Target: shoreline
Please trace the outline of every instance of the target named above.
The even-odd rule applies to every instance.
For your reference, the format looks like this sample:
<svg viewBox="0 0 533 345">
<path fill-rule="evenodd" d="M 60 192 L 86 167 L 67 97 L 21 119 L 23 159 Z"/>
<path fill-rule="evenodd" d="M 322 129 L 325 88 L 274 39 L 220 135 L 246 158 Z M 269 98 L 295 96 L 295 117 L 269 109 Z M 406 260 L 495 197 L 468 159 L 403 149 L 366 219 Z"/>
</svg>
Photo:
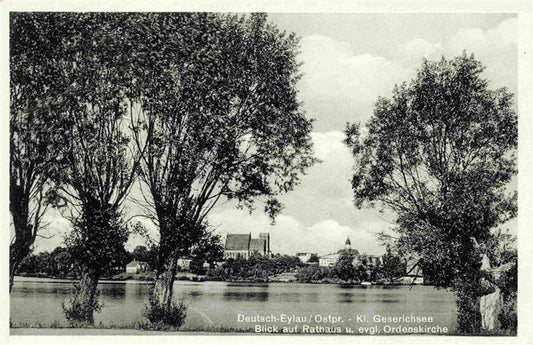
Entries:
<svg viewBox="0 0 533 345">
<path fill-rule="evenodd" d="M 280 281 L 250 280 L 225 280 L 205 279 L 200 276 L 200 279 L 182 279 L 176 278 L 174 284 L 181 282 L 201 283 L 206 282 L 219 282 L 232 283 L 255 284 L 269 284 L 273 283 L 280 284 L 298 284 L 321 285 L 337 285 L 345 287 L 358 287 L 381 286 L 389 287 L 398 286 L 410 286 L 414 285 L 419 286 L 434 286 L 430 284 L 404 284 L 400 283 L 388 284 L 374 284 L 348 283 L 340 281 L 336 282 L 331 280 L 323 281 Z M 78 278 L 46 277 L 32 276 L 14 276 L 14 282 L 35 282 L 64 283 L 77 282 Z M 155 280 L 133 279 L 118 279 L 106 278 L 98 281 L 99 284 L 152 284 Z"/>
</svg>

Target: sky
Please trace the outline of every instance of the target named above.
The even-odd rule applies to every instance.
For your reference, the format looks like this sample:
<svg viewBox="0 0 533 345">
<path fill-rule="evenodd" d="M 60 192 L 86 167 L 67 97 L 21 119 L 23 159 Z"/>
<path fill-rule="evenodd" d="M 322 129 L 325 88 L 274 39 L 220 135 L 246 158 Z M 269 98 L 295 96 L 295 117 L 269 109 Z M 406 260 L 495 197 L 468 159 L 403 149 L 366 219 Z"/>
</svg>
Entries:
<svg viewBox="0 0 533 345">
<path fill-rule="evenodd" d="M 346 122 L 365 122 L 371 117 L 373 105 L 379 96 L 390 97 L 394 85 L 412 79 L 424 58 L 432 60 L 457 56 L 465 50 L 468 54 L 472 53 L 487 66 L 484 74 L 492 88 L 507 87 L 512 93 L 517 94 L 517 56 L 516 17 L 509 14 L 323 14 L 271 13 L 268 18 L 281 29 L 296 33 L 301 39 L 302 78 L 297 85 L 299 98 L 308 117 L 315 119 L 312 139 L 316 156 L 323 162 L 312 167 L 295 189 L 280 198 L 285 207 L 273 226 L 260 207 L 251 214 L 246 210 L 236 209 L 234 204 L 224 203 L 214 209 L 207 220 L 223 236 L 229 233 L 251 233 L 256 238 L 260 232 L 271 232 L 271 250 L 276 253 L 293 255 L 297 252 L 312 252 L 322 255 L 342 249 L 346 238 L 350 237 L 353 248 L 368 254 L 381 254 L 385 251 L 375 235 L 394 226 L 394 215 L 388 212 L 380 213 L 378 209 L 358 209 L 354 206 L 350 182 L 354 161 L 343 141 Z M 50 226 L 42 233 L 53 237 L 37 239 L 35 251 L 51 250 L 61 243 L 70 226 L 68 222 L 54 211 L 47 216 Z M 130 250 L 144 242 L 140 237 L 132 236 L 126 246 Z M 516 220 L 505 225 L 516 235 Z"/>
</svg>

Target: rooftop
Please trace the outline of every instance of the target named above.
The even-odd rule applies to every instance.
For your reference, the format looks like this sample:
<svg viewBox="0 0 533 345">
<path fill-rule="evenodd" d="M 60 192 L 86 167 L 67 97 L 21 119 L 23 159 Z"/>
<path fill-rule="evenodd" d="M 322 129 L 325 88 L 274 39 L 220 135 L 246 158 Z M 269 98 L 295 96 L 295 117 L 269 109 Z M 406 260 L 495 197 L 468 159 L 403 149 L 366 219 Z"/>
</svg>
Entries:
<svg viewBox="0 0 533 345">
<path fill-rule="evenodd" d="M 251 234 L 228 234 L 226 238 L 225 249 L 226 250 L 248 250 L 250 246 L 251 236 Z"/>
</svg>

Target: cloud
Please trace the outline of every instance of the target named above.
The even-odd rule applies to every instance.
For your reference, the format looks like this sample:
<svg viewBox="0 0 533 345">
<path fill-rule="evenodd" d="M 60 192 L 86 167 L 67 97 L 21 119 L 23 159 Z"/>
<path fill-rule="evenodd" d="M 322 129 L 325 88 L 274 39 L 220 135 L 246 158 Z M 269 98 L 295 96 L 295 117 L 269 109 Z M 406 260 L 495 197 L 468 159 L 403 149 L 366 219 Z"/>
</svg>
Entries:
<svg viewBox="0 0 533 345">
<path fill-rule="evenodd" d="M 396 52 L 398 59 L 403 65 L 412 66 L 419 65 L 423 58 L 431 60 L 435 60 L 440 58 L 443 51 L 443 47 L 441 43 L 433 43 L 418 37 L 401 44 L 397 47 Z"/>
<path fill-rule="evenodd" d="M 277 218 L 275 225 L 271 224 L 267 216 L 261 213 L 250 214 L 243 210 L 234 209 L 214 214 L 210 218 L 211 224 L 219 224 L 216 231 L 224 236 L 228 233 L 251 233 L 253 237 L 257 237 L 260 232 L 270 232 L 271 238 L 271 250 L 275 253 L 279 253 L 293 255 L 298 252 L 315 252 L 322 255 L 337 251 L 342 248 L 347 237 L 351 239 L 352 247 L 366 253 L 377 254 L 385 252 L 379 244 L 375 235 L 363 227 L 357 228 L 339 224 L 334 219 L 326 219 L 310 226 L 306 226 L 292 216 L 282 215 Z"/>
<path fill-rule="evenodd" d="M 424 57 L 430 60 L 438 60 L 443 56 L 449 59 L 461 55 L 465 50 L 467 54 L 472 54 L 486 66 L 484 75 L 490 82 L 492 88 L 508 87 L 513 93 L 517 93 L 517 52 L 517 18 L 508 18 L 491 29 L 485 30 L 475 27 L 461 28 L 445 42 L 430 42 L 418 37 L 412 39 L 399 45 L 396 50 L 395 57 L 407 69 L 417 69 Z"/>
<path fill-rule="evenodd" d="M 447 44 L 447 48 L 452 53 L 458 54 L 464 49 L 468 49 L 483 55 L 488 55 L 501 54 L 501 49 L 512 49 L 516 47 L 516 36 L 517 18 L 508 18 L 497 25 L 495 28 L 484 31 L 478 28 L 464 28 L 459 30 L 455 36 L 454 35 Z"/>
<path fill-rule="evenodd" d="M 316 156 L 321 162 L 313 167 L 307 176 L 303 179 L 306 184 L 313 187 L 314 190 L 320 194 L 319 198 L 335 198 L 351 196 L 350 184 L 352 168 L 354 161 L 350 151 L 346 145 L 342 142 L 345 137 L 344 133 L 335 131 L 333 132 L 322 133 L 314 132 L 312 138 Z"/>
<path fill-rule="evenodd" d="M 489 31 L 474 27 L 468 28 L 460 28 L 447 39 L 441 42 L 432 42 L 420 37 L 415 37 L 390 48 L 391 56 L 387 58 L 366 53 L 354 54 L 350 45 L 346 42 L 338 41 L 326 36 L 318 35 L 307 36 L 302 39 L 300 58 L 303 62 L 302 71 L 304 75 L 298 85 L 300 91 L 299 95 L 309 116 L 316 119 L 315 130 L 321 132 L 342 130 L 346 122 L 366 121 L 371 115 L 378 96 L 390 97 L 394 85 L 414 78 L 416 69 L 421 65 L 423 58 L 438 60 L 443 56 L 450 58 L 460 55 L 464 50 L 473 54 L 487 66 L 485 77 L 491 81 L 491 87 L 507 86 L 512 92 L 517 93 L 516 34 L 516 18 L 508 18 Z"/>
<path fill-rule="evenodd" d="M 338 131 L 323 133 L 314 132 L 311 134 L 316 156 L 322 161 L 309 169 L 308 174 L 302 177 L 301 184 L 297 186 L 295 190 L 281 197 L 281 201 L 285 206 L 285 213 L 293 215 L 302 221 L 306 226 L 331 217 L 342 222 L 350 222 L 350 215 L 355 209 L 352 202 L 353 197 L 351 187 L 352 168 L 354 161 L 348 148 L 342 141 L 345 137 L 343 133 Z"/>
<path fill-rule="evenodd" d="M 313 132 L 312 138 L 317 158 L 321 159 L 323 163 L 313 166 L 294 191 L 288 193 L 280 199 L 286 207 L 276 221 L 276 225 L 271 225 L 268 217 L 261 213 L 260 206 L 251 216 L 247 210 L 238 210 L 229 204 L 219 209 L 209 217 L 211 225 L 217 226 L 219 233 L 251 233 L 255 235 L 263 231 L 271 231 L 273 251 L 285 254 L 294 254 L 300 251 L 309 251 L 324 254 L 341 249 L 348 235 L 352 241 L 353 247 L 362 252 L 373 254 L 383 253 L 383 249 L 378 242 L 375 234 L 390 227 L 390 223 L 376 216 L 377 210 L 357 210 L 352 202 L 353 196 L 350 183 L 352 172 L 353 159 L 349 150 L 343 143 L 344 133 L 337 131 L 323 133 Z"/>
<path fill-rule="evenodd" d="M 484 74 L 490 82 L 490 86 L 494 88 L 504 87 L 508 87 L 511 92 L 517 93 L 517 18 L 509 18 L 496 26 L 495 28 L 483 31 L 478 28 L 471 28 L 459 30 L 457 34 L 446 43 L 446 53 L 453 56 L 461 54 L 464 49 L 468 53 L 473 53 L 486 67 Z"/>
<path fill-rule="evenodd" d="M 310 116 L 317 119 L 315 130 L 322 131 L 340 130 L 344 128 L 345 123 L 368 118 L 371 113 L 372 106 L 380 95 L 389 95 L 395 83 L 401 81 L 407 77 L 406 70 L 399 65 L 379 56 L 367 54 L 354 55 L 346 42 L 340 42 L 326 36 L 314 35 L 305 37 L 302 41 L 302 52 L 300 57 L 303 62 L 302 71 L 304 75 L 299 84 L 300 96 Z"/>
<path fill-rule="evenodd" d="M 34 243 L 34 248 L 35 252 L 50 251 L 54 250 L 57 246 L 64 246 L 64 238 L 71 230 L 72 226 L 70 222 L 65 218 L 55 209 L 49 208 L 43 219 L 43 224 L 47 225 L 44 228 L 40 229 Z M 14 229 L 12 224 L 11 227 L 11 235 L 14 236 Z"/>
<path fill-rule="evenodd" d="M 350 153 L 346 146 L 342 142 L 345 137 L 344 133 L 339 131 L 332 131 L 324 133 L 316 132 L 312 132 L 311 136 L 312 138 L 315 156 L 321 160 L 328 160 L 332 156 L 337 156 L 338 153 Z"/>
</svg>

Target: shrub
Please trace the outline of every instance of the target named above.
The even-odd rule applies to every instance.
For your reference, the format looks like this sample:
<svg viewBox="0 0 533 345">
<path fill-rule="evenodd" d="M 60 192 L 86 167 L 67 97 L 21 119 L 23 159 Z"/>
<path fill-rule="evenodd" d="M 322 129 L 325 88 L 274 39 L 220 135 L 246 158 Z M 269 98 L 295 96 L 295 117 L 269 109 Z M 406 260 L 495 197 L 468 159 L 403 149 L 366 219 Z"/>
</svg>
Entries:
<svg viewBox="0 0 533 345">
<path fill-rule="evenodd" d="M 103 306 L 103 304 L 97 301 L 101 290 L 96 290 L 94 298 L 90 301 L 85 300 L 80 294 L 80 290 L 79 286 L 75 285 L 74 288 L 75 289 L 71 295 L 67 303 L 63 302 L 62 307 L 64 315 L 69 324 L 75 326 L 81 326 L 85 324 L 93 324 L 93 312 L 99 312 Z"/>
<path fill-rule="evenodd" d="M 152 330 L 173 331 L 178 330 L 185 322 L 187 306 L 182 299 L 178 302 L 173 301 L 169 306 L 161 306 L 151 292 L 149 299 L 149 304 L 143 312 L 143 316 L 148 320 L 149 324 L 144 326 Z"/>
<path fill-rule="evenodd" d="M 511 268 L 503 273 L 499 280 L 499 284 L 501 288 L 503 302 L 501 312 L 498 317 L 502 330 L 509 332 L 511 334 L 516 334 L 517 328 L 517 311 L 516 307 L 517 297 L 517 260 L 515 257 Z"/>
</svg>

